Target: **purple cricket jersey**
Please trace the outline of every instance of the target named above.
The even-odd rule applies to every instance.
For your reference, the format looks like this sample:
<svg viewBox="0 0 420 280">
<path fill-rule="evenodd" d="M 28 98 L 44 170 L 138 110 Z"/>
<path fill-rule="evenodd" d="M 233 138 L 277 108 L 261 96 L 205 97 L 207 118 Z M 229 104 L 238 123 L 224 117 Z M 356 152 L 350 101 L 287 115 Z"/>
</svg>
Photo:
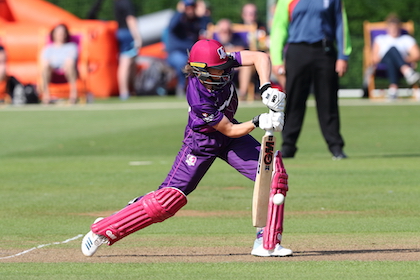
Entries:
<svg viewBox="0 0 420 280">
<path fill-rule="evenodd" d="M 198 78 L 194 77 L 189 77 L 186 95 L 190 107 L 188 123 L 185 130 L 183 144 L 175 160 L 171 169 L 164 182 L 160 185 L 159 189 L 166 187 L 173 187 L 178 189 L 187 195 L 195 189 L 216 158 L 219 158 L 225 161 L 243 175 L 252 180 L 256 180 L 255 179 L 260 147 L 260 143 L 248 134 L 238 138 L 231 138 L 223 134 L 212 127 L 221 121 L 224 115 L 233 123 L 238 123 L 234 118 L 238 105 L 238 99 L 234 85 L 230 82 L 222 88 L 217 90 L 211 91 L 205 88 Z M 241 59 L 239 51 L 231 54 L 231 58 L 237 62 L 237 66 L 241 66 Z"/>
<path fill-rule="evenodd" d="M 234 118 L 238 105 L 238 100 L 235 87 L 231 81 L 221 89 L 209 91 L 200 81 L 197 77 L 193 76 L 188 78 L 188 85 L 186 94 L 187 100 L 190 106 L 189 114 L 188 127 L 192 129 L 193 131 L 207 133 L 217 131 L 211 126 L 213 126 L 220 122 L 225 115 L 232 123 L 237 123 Z M 241 66 L 241 59 L 239 51 L 230 54 L 231 58 L 237 62 L 237 66 Z"/>
</svg>

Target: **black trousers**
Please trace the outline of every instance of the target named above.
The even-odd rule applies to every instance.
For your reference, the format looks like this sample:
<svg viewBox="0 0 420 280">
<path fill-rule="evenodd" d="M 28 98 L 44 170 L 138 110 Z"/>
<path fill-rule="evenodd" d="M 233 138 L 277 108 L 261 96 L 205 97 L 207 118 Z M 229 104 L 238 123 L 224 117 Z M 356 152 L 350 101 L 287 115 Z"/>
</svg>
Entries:
<svg viewBox="0 0 420 280">
<path fill-rule="evenodd" d="M 306 103 L 312 85 L 315 97 L 318 119 L 323 136 L 328 146 L 329 150 L 333 153 L 341 150 L 344 145 L 343 139 L 340 133 L 340 125 L 338 103 L 338 76 L 335 71 L 336 55 L 336 51 L 331 47 L 327 50 L 321 42 L 309 45 L 302 43 L 289 45 L 285 55 L 286 75 L 286 95 L 285 124 L 282 133 L 283 142 L 282 145 L 282 151 L 294 154 L 297 149 L 296 145 L 302 126 L 306 109 Z"/>
</svg>

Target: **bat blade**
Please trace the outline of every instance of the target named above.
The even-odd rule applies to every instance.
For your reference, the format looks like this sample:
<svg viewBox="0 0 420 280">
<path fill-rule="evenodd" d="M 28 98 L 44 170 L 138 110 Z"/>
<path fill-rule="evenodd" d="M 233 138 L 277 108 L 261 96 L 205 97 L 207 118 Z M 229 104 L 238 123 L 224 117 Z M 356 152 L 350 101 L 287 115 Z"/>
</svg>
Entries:
<svg viewBox="0 0 420 280">
<path fill-rule="evenodd" d="M 252 222 L 254 227 L 264 227 L 266 224 L 269 199 L 271 182 L 272 178 L 274 157 L 274 150 L 276 141 L 276 137 L 274 136 L 272 131 L 267 131 L 263 137 L 262 136 L 261 148 L 259 157 L 257 173 L 254 185 L 253 201 L 252 214 Z"/>
</svg>

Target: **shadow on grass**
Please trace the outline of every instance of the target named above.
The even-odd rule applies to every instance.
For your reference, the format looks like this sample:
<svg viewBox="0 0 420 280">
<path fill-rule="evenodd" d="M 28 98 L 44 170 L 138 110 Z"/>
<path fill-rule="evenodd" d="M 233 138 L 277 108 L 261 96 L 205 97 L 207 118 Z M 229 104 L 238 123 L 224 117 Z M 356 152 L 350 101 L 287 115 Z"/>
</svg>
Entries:
<svg viewBox="0 0 420 280">
<path fill-rule="evenodd" d="M 369 159 L 376 158 L 411 158 L 420 157 L 420 153 L 416 153 L 412 154 L 390 154 L 376 155 L 372 155 L 350 156 L 353 158 L 371 158 Z"/>
<path fill-rule="evenodd" d="M 420 253 L 420 249 L 363 249 L 361 250 L 341 250 L 319 251 L 295 251 L 293 256 L 302 257 L 324 256 L 343 255 L 369 254 L 375 254 L 382 253 L 380 254 L 411 253 Z M 196 254 L 191 254 L 185 253 L 187 254 L 140 254 L 102 255 L 97 257 L 102 258 L 127 257 L 160 257 L 158 258 L 165 257 L 217 257 L 240 256 L 250 256 L 250 253 L 218 253 Z"/>
<path fill-rule="evenodd" d="M 320 251 L 301 251 L 293 252 L 297 255 L 302 256 L 318 256 L 339 255 L 360 254 L 366 254 L 373 253 L 371 254 L 384 253 L 390 253 L 388 254 L 397 253 L 420 253 L 420 249 L 362 249 L 360 250 L 342 250 Z"/>
</svg>

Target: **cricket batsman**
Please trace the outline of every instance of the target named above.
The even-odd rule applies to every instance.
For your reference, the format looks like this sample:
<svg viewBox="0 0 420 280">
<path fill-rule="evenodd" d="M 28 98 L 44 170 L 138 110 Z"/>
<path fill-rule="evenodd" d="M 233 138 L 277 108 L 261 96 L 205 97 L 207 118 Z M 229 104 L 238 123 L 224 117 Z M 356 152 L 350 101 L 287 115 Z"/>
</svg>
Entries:
<svg viewBox="0 0 420 280">
<path fill-rule="evenodd" d="M 85 256 L 92 256 L 103 243 L 111 245 L 132 233 L 158 222 L 162 222 L 176 214 L 187 202 L 187 197 L 197 186 L 216 158 L 222 159 L 242 174 L 251 180 L 255 180 L 260 148 L 260 143 L 249 134 L 257 127 L 266 130 L 281 131 L 284 123 L 284 114 L 285 94 L 270 86 L 271 63 L 268 55 L 262 52 L 246 51 L 227 53 L 222 45 L 217 40 L 199 40 L 193 46 L 189 55 L 189 60 L 184 70 L 187 76 L 188 85 L 186 91 L 186 96 L 189 106 L 189 117 L 185 130 L 183 143 L 170 171 L 166 178 L 158 189 L 133 200 L 125 207 L 111 216 L 104 218 L 98 218 L 91 226 L 91 230 L 84 236 L 81 246 L 82 251 Z M 255 65 L 261 85 L 260 89 L 263 102 L 274 113 L 263 113 L 246 122 L 239 122 L 234 118 L 238 105 L 238 98 L 235 87 L 232 82 L 232 68 Z M 281 234 L 276 233 L 274 249 L 264 249 L 261 236 L 257 236 L 252 254 L 258 256 L 292 256 L 292 250 L 280 246 Z M 274 219 L 274 228 L 279 228 L 283 219 Z"/>
</svg>

